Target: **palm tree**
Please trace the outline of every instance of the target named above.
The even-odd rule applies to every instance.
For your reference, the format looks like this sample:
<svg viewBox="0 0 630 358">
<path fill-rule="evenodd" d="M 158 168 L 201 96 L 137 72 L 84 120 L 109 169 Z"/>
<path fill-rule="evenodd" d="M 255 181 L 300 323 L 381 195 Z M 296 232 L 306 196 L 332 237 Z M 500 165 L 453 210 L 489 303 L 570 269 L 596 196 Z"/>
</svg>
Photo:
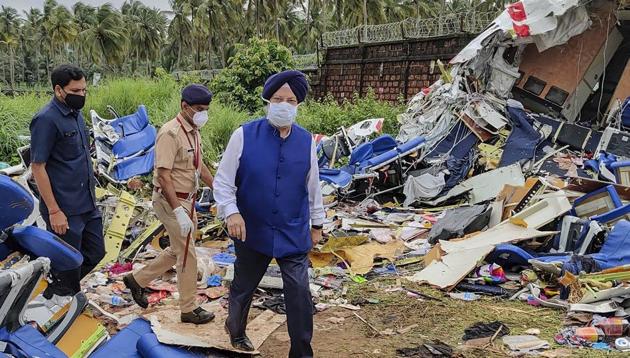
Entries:
<svg viewBox="0 0 630 358">
<path fill-rule="evenodd" d="M 130 40 L 130 49 L 135 60 L 139 63 L 141 59 L 146 61 L 147 75 L 150 75 L 151 60 L 159 56 L 160 49 L 163 44 L 167 20 L 165 16 L 156 9 L 151 9 L 137 1 L 129 1 L 124 4 L 122 8 L 122 12 L 125 17 Z M 135 64 L 132 71 L 135 72 Z"/>
<path fill-rule="evenodd" d="M 170 3 L 175 15 L 168 28 L 168 35 L 173 45 L 177 46 L 177 58 L 175 68 L 179 70 L 182 54 L 182 50 L 189 47 L 191 43 L 192 25 L 187 15 L 185 3 L 175 0 L 170 0 Z"/>
<path fill-rule="evenodd" d="M 127 58 L 131 59 L 131 73 L 135 75 L 137 66 L 140 62 L 140 52 L 143 45 L 136 41 L 137 31 L 139 28 L 139 23 L 140 13 L 145 6 L 140 1 L 134 0 L 126 0 L 121 7 L 121 12 L 126 31 L 129 36 L 129 45 Z"/>
<path fill-rule="evenodd" d="M 194 58 L 194 69 L 198 69 L 198 64 L 200 61 L 200 45 L 202 41 L 200 36 L 204 31 L 204 29 L 195 23 L 197 19 L 198 15 L 198 10 L 203 4 L 205 0 L 185 0 L 185 4 L 190 10 L 191 18 L 190 16 L 191 22 L 192 34 L 195 45 L 196 43 L 195 50 L 196 52 Z"/>
<path fill-rule="evenodd" d="M 95 24 L 84 32 L 84 41 L 86 42 L 91 60 L 98 64 L 105 65 L 120 65 L 123 61 L 126 47 L 128 39 L 120 13 L 114 9 L 110 4 L 105 4 L 98 8 L 96 12 L 96 20 Z"/>
<path fill-rule="evenodd" d="M 9 61 L 10 83 L 11 88 L 15 88 L 15 49 L 18 45 L 19 27 L 19 20 L 17 10 L 11 7 L 2 6 L 0 13 L 0 44 L 4 45 L 7 47 L 9 54 Z"/>
<path fill-rule="evenodd" d="M 44 26 L 46 31 L 50 37 L 50 53 L 54 59 L 56 57 L 57 62 L 64 61 L 63 54 L 66 50 L 66 46 L 74 40 L 77 35 L 77 30 L 72 15 L 66 7 L 60 6 L 56 6 L 52 11 Z"/>
<path fill-rule="evenodd" d="M 74 15 L 74 22 L 76 26 L 78 33 L 78 41 L 76 42 L 77 56 L 77 61 L 80 67 L 82 62 L 83 53 L 87 52 L 86 42 L 83 40 L 85 36 L 84 35 L 86 31 L 96 24 L 96 8 L 91 6 L 86 5 L 81 2 L 77 2 L 72 8 Z"/>
<path fill-rule="evenodd" d="M 35 80 L 40 83 L 40 72 L 39 70 L 40 66 L 41 50 L 42 48 L 41 43 L 45 41 L 42 37 L 43 27 L 43 14 L 38 8 L 31 8 L 29 11 L 24 13 L 25 17 L 23 32 L 29 47 L 34 51 L 34 66 Z"/>
<path fill-rule="evenodd" d="M 342 9 L 346 26 L 351 27 L 370 24 L 378 24 L 387 22 L 383 4 L 383 0 L 345 0 L 343 3 L 343 9 Z"/>
<path fill-rule="evenodd" d="M 206 0 L 200 8 L 200 13 L 205 14 L 200 19 L 200 25 L 204 30 L 203 34 L 207 40 L 207 68 L 212 70 L 212 58 L 215 53 L 215 46 L 223 46 L 225 42 L 225 36 L 227 31 L 230 38 L 231 36 L 232 20 L 235 20 L 234 7 L 234 1 L 210 0 Z"/>
</svg>

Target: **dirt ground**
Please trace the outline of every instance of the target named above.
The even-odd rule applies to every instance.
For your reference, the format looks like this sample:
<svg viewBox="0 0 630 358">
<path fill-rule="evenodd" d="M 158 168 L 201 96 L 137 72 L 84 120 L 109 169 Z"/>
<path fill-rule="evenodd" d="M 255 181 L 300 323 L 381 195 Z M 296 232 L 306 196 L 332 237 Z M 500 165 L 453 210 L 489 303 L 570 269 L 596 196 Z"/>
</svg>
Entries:
<svg viewBox="0 0 630 358">
<path fill-rule="evenodd" d="M 418 325 L 407 332 L 390 335 L 378 334 L 349 310 L 337 307 L 331 308 L 315 315 L 313 346 L 316 357 L 396 357 L 396 350 L 402 348 L 414 348 L 425 342 L 439 340 L 453 347 L 458 357 L 509 357 L 509 351 L 501 345 L 500 339 L 484 349 L 464 349 L 462 342 L 465 328 L 479 321 L 500 321 L 509 327 L 511 334 L 523 334 L 528 328 L 536 328 L 541 330 L 540 337 L 551 343 L 551 350 L 561 349 L 573 357 L 621 357 L 626 355 L 598 351 L 589 349 L 573 349 L 569 350 L 554 343 L 553 336 L 562 327 L 563 311 L 533 307 L 524 303 L 487 297 L 471 302 L 452 299 L 440 291 L 403 282 L 405 286 L 436 298 L 440 300 L 420 300 L 409 296 L 404 292 L 385 292 L 384 288 L 396 283 L 392 280 L 379 280 L 367 283 L 352 285 L 347 297 L 351 300 L 358 298 L 375 299 L 380 303 L 363 305 L 357 313 L 378 331 L 382 332 L 388 330 L 395 331 L 413 325 Z M 260 349 L 262 357 L 288 357 L 289 341 L 285 324 L 271 335 Z"/>
</svg>

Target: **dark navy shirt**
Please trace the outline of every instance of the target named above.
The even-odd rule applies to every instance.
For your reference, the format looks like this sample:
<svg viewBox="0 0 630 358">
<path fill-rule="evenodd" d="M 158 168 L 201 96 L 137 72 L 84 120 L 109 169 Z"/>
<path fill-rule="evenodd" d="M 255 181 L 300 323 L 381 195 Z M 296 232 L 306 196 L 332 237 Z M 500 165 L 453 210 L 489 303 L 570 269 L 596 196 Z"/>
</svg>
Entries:
<svg viewBox="0 0 630 358">
<path fill-rule="evenodd" d="M 66 216 L 85 214 L 96 209 L 95 200 L 95 182 L 86 127 L 81 113 L 70 108 L 55 97 L 35 115 L 30 124 L 31 140 L 31 163 L 46 163 L 46 171 L 49 177 L 54 196 L 60 208 Z M 42 199 L 39 209 L 46 213 L 47 209 Z"/>
</svg>

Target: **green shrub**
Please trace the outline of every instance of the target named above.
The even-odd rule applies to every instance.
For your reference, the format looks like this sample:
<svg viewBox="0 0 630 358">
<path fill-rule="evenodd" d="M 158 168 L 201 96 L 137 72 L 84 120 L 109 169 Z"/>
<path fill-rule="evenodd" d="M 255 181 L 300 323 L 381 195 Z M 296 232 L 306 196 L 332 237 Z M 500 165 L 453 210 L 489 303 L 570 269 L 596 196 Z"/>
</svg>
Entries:
<svg viewBox="0 0 630 358">
<path fill-rule="evenodd" d="M 0 94 L 0 161 L 15 164 L 20 160 L 17 154 L 17 148 L 27 143 L 19 140 L 18 136 L 22 135 L 26 136 L 30 135 L 29 130 L 29 125 L 34 114 L 50 100 L 49 95 L 38 95 L 33 93 L 31 94 L 25 94 L 13 97 L 7 97 Z"/>
<path fill-rule="evenodd" d="M 397 134 L 399 130 L 399 125 L 397 119 L 397 115 L 404 112 L 404 105 L 400 103 L 395 105 L 377 100 L 373 92 L 369 91 L 367 95 L 361 98 L 356 93 L 351 100 L 345 100 L 340 106 L 330 95 L 321 101 L 309 101 L 300 107 L 297 120 L 303 126 L 313 133 L 332 134 L 336 132 L 341 126 L 348 127 L 360 121 L 371 118 L 385 118 L 383 132 L 391 134 Z"/>
<path fill-rule="evenodd" d="M 215 94 L 217 99 L 226 104 L 235 105 L 251 113 L 257 112 L 261 104 L 262 87 L 266 78 L 277 72 L 292 68 L 294 64 L 290 50 L 274 40 L 267 40 L 256 38 L 251 38 L 247 45 L 240 44 L 236 45 L 237 51 L 235 55 L 229 59 L 228 67 L 221 71 L 212 81 L 211 88 Z"/>
<path fill-rule="evenodd" d="M 84 112 L 85 119 L 89 120 L 89 110 L 93 109 L 100 115 L 105 118 L 111 117 L 107 110 L 107 106 L 110 105 L 116 110 L 119 115 L 124 115 L 132 113 L 136 111 L 139 104 L 144 104 L 153 123 L 160 124 L 171 118 L 179 111 L 180 85 L 172 79 L 165 77 L 153 80 L 146 78 L 127 78 L 115 79 L 103 82 L 99 87 L 89 89 L 86 106 Z"/>
<path fill-rule="evenodd" d="M 121 116 L 135 112 L 139 104 L 145 104 L 151 122 L 158 127 L 175 116 L 180 110 L 180 91 L 186 82 L 176 82 L 171 76 L 162 75 L 156 70 L 156 79 L 140 78 L 124 78 L 105 81 L 98 87 L 90 88 L 84 113 L 86 119 L 89 123 L 89 110 L 94 109 L 104 118 L 112 117 L 106 110 L 107 105 L 112 105 Z M 370 92 L 365 98 L 355 97 L 339 105 L 330 97 L 320 101 L 310 100 L 300 106 L 297 119 L 299 123 L 313 133 L 332 134 L 341 126 L 347 127 L 363 119 L 385 117 L 384 133 L 396 134 L 398 130 L 396 116 L 404 111 L 404 105 L 393 105 L 379 101 Z M 29 135 L 29 124 L 34 114 L 38 111 L 50 100 L 50 96 L 45 94 L 27 94 L 14 97 L 0 96 L 0 161 L 16 164 L 19 160 L 16 149 L 24 143 L 18 139 L 18 135 Z M 216 161 L 225 148 L 232 132 L 241 124 L 247 121 L 264 115 L 264 105 L 257 99 L 249 112 L 240 109 L 237 104 L 214 100 L 210 107 L 208 124 L 201 129 L 205 160 L 209 162 Z M 191 78 L 186 81 L 198 82 L 198 79 Z"/>
</svg>

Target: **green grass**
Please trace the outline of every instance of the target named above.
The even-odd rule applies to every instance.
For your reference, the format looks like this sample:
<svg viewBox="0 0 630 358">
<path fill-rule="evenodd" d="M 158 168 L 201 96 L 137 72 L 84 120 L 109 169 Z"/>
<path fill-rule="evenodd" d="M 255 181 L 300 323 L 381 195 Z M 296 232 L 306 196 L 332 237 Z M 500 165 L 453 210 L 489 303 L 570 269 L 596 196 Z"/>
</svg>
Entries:
<svg viewBox="0 0 630 358">
<path fill-rule="evenodd" d="M 97 87 L 90 87 L 84 112 L 84 116 L 89 123 L 89 111 L 93 109 L 104 118 L 110 118 L 106 106 L 111 105 L 121 116 L 135 112 L 140 104 L 145 104 L 151 122 L 158 127 L 175 116 L 180 110 L 180 89 L 188 84 L 200 80 L 190 77 L 178 83 L 166 74 L 155 79 L 143 78 L 121 78 L 104 81 Z M 338 104 L 330 97 L 320 102 L 310 100 L 300 106 L 297 122 L 313 133 L 332 134 L 341 126 L 349 126 L 359 121 L 369 118 L 386 118 L 384 132 L 394 134 L 398 132 L 397 115 L 405 110 L 403 105 L 393 105 L 376 100 L 372 93 L 364 98 L 358 98 Z M 29 124 L 34 114 L 51 99 L 46 94 L 25 94 L 14 97 L 0 96 L 0 160 L 14 164 L 18 161 L 16 150 L 22 144 L 18 139 L 18 135 L 29 135 Z M 240 124 L 263 115 L 262 100 L 260 110 L 253 116 L 235 106 L 223 104 L 215 100 L 210 107 L 208 124 L 202 129 L 202 136 L 205 161 L 215 161 L 226 146 L 231 134 Z"/>
<path fill-rule="evenodd" d="M 15 165 L 19 160 L 16 149 L 20 146 L 26 144 L 18 139 L 18 135 L 29 135 L 29 124 L 33 116 L 49 99 L 45 96 L 39 96 L 35 94 L 26 94 L 15 97 L 7 97 L 0 94 L 0 162 L 7 162 Z"/>
</svg>

